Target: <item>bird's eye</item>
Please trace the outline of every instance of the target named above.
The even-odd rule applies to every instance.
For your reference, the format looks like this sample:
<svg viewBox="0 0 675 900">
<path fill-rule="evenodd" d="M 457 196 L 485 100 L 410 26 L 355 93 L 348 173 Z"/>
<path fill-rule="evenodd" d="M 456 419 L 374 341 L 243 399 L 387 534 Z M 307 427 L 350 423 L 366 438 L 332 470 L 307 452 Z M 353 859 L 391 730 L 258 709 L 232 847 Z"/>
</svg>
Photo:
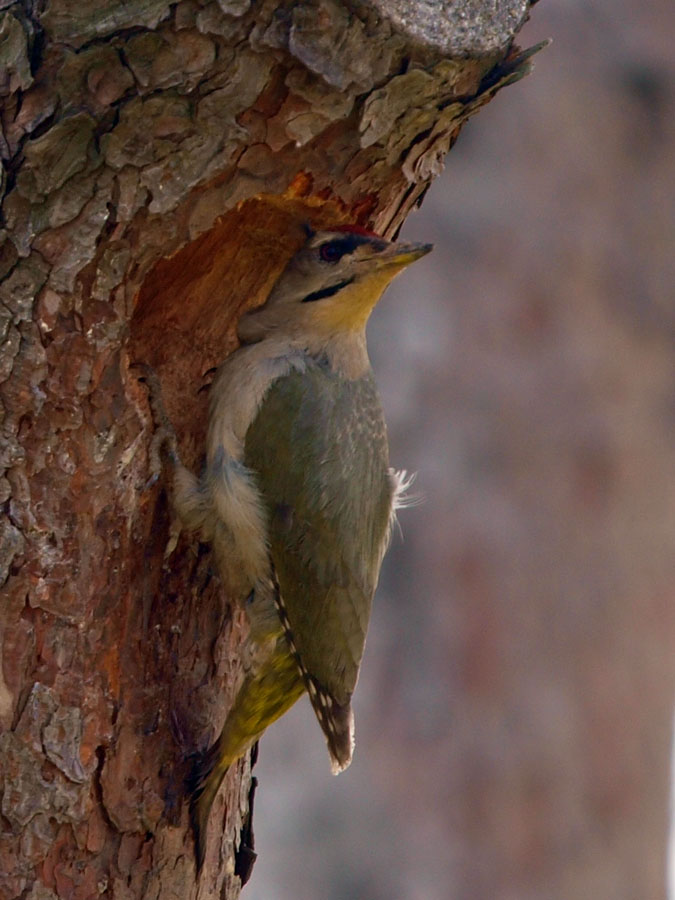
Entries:
<svg viewBox="0 0 675 900">
<path fill-rule="evenodd" d="M 332 263 L 336 262 L 340 259 L 344 252 L 343 248 L 340 246 L 339 242 L 331 241 L 321 245 L 319 253 L 322 260 L 326 262 Z"/>
</svg>

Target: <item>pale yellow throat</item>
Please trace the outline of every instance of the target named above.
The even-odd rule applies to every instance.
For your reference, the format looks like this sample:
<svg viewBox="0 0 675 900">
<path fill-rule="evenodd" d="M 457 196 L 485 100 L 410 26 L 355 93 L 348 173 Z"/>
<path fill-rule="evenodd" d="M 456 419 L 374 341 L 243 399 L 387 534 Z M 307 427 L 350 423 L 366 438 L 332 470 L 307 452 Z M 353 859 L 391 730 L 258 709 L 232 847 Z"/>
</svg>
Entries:
<svg viewBox="0 0 675 900">
<path fill-rule="evenodd" d="M 317 329 L 329 334 L 344 332 L 358 332 L 363 330 L 372 311 L 390 282 L 411 260 L 406 259 L 380 267 L 353 284 L 347 286 L 328 301 L 318 302 L 312 312 L 312 317 Z"/>
</svg>

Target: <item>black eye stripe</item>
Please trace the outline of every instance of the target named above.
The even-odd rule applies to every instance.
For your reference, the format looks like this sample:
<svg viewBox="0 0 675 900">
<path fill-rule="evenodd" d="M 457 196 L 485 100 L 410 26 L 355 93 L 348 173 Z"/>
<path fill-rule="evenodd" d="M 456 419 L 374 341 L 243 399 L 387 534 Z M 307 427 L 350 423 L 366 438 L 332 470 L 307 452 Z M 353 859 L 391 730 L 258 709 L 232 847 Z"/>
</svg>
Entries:
<svg viewBox="0 0 675 900">
<path fill-rule="evenodd" d="M 316 301 L 336 294 L 354 281 L 354 277 L 352 277 L 309 294 L 302 300 L 303 303 Z"/>
<path fill-rule="evenodd" d="M 325 261 L 336 261 L 346 254 L 352 252 L 359 245 L 369 241 L 362 236 L 354 234 L 348 234 L 343 237 L 337 238 L 323 243 L 319 249 L 320 256 Z"/>
</svg>

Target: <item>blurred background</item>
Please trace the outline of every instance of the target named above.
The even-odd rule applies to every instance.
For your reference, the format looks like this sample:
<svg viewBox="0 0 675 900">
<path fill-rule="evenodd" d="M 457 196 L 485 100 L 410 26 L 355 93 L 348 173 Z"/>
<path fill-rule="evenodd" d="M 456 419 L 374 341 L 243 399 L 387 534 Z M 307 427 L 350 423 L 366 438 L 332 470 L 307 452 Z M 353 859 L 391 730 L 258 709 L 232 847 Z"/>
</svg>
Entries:
<svg viewBox="0 0 675 900">
<path fill-rule="evenodd" d="M 356 700 L 357 745 L 353 766 L 337 779 L 331 776 L 324 742 L 306 699 L 268 731 L 261 743 L 255 818 L 258 862 L 243 896 L 249 900 L 485 900 L 665 899 L 675 650 L 675 17 L 672 0 L 548 0 L 537 5 L 519 40 L 522 47 L 552 36 L 555 43 L 536 58 L 534 74 L 502 93 L 466 127 L 420 212 L 409 219 L 403 237 L 436 243 L 436 252 L 402 275 L 373 317 L 368 335 L 389 424 L 393 465 L 419 472 L 415 488 L 425 502 L 400 514 L 401 529 L 385 562 Z"/>
</svg>

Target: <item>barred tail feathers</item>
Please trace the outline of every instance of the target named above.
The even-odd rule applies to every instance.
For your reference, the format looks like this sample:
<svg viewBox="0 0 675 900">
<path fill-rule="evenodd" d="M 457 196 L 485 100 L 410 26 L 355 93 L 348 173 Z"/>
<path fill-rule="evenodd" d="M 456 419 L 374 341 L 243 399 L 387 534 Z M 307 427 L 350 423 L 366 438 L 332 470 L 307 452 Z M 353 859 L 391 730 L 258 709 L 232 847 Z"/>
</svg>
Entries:
<svg viewBox="0 0 675 900">
<path fill-rule="evenodd" d="M 310 677 L 307 686 L 310 699 L 313 709 L 326 738 L 327 745 L 331 761 L 331 770 L 334 776 L 345 770 L 351 764 L 354 748 L 354 718 L 350 701 L 341 706 Z"/>
<path fill-rule="evenodd" d="M 340 704 L 311 674 L 306 667 L 298 650 L 275 572 L 273 570 L 272 575 L 274 590 L 274 600 L 288 646 L 309 696 L 313 709 L 326 738 L 333 774 L 338 774 L 346 769 L 352 761 L 354 746 L 354 717 L 349 698 L 345 704 Z"/>
</svg>

